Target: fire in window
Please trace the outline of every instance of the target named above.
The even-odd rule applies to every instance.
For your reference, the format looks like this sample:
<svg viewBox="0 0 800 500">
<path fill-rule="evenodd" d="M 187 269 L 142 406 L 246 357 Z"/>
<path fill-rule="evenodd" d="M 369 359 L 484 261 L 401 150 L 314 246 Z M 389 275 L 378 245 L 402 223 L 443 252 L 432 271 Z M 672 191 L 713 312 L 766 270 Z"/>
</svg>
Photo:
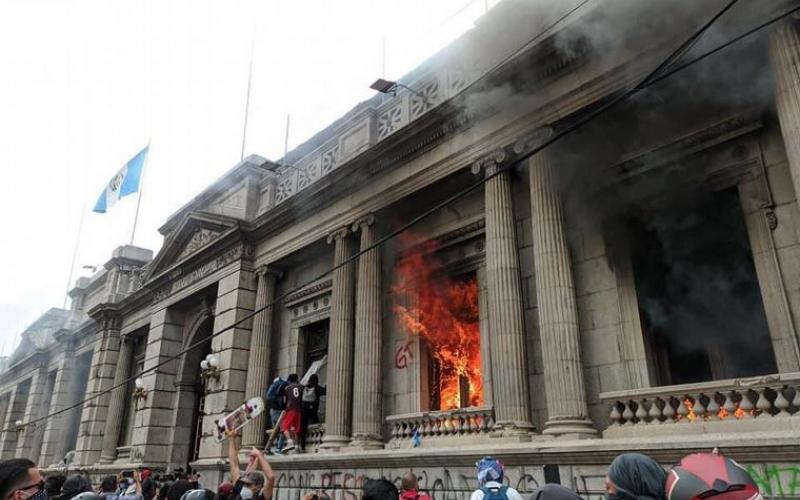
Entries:
<svg viewBox="0 0 800 500">
<path fill-rule="evenodd" d="M 451 277 L 435 256 L 436 241 L 417 246 L 399 261 L 395 269 L 395 279 L 392 291 L 394 302 L 394 313 L 401 328 L 410 336 L 418 336 L 429 355 L 429 408 L 433 410 L 448 410 L 484 404 L 480 341 L 479 312 L 479 291 L 476 274 L 472 272 Z"/>
</svg>

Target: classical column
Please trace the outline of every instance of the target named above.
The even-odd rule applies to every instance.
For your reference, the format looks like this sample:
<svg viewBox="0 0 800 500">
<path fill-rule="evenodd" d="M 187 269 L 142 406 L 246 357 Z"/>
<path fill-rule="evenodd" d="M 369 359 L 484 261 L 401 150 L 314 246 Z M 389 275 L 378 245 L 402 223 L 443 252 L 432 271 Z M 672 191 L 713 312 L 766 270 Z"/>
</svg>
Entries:
<svg viewBox="0 0 800 500">
<path fill-rule="evenodd" d="M 485 186 L 486 273 L 490 322 L 492 326 L 491 345 L 493 397 L 496 425 L 496 429 L 502 429 L 504 433 L 526 435 L 531 429 L 527 369 L 525 357 L 526 348 L 522 293 L 511 184 L 511 172 L 505 171 L 487 180 Z M 477 175 L 483 167 L 487 176 L 494 175 L 499 165 L 505 158 L 505 151 L 499 150 L 474 164 L 473 170 Z"/>
<path fill-rule="evenodd" d="M 359 257 L 355 312 L 355 365 L 359 370 L 353 381 L 353 439 L 351 446 L 362 448 L 383 448 L 382 429 L 382 324 L 381 301 L 381 264 L 379 248 L 374 248 L 364 253 Z M 370 215 L 356 222 L 353 226 L 353 232 L 360 231 L 360 249 L 362 253 L 375 243 L 374 217 Z"/>
<path fill-rule="evenodd" d="M 798 20 L 792 15 L 780 24 L 774 31 L 770 43 L 770 56 L 776 81 L 775 96 L 776 107 L 796 196 L 800 200 L 800 33 L 798 29 Z"/>
<path fill-rule="evenodd" d="M 250 341 L 248 368 L 246 382 L 246 397 L 264 397 L 269 384 L 271 349 L 272 325 L 274 308 L 270 307 L 255 316 Z M 266 266 L 262 266 L 256 271 L 257 283 L 255 309 L 259 310 L 272 303 L 275 296 L 275 285 L 278 275 L 276 271 Z M 264 443 L 268 414 L 265 412 L 253 422 L 244 428 L 242 443 L 243 447 L 261 447 Z"/>
<path fill-rule="evenodd" d="M 110 398 L 103 436 L 102 447 L 100 459 L 101 463 L 112 463 L 117 457 L 117 447 L 126 406 L 126 398 L 131 396 L 128 393 L 129 384 L 123 384 L 131 375 L 134 341 L 126 336 L 120 339 L 120 349 L 117 360 L 116 370 L 114 376 L 112 393 Z"/>
<path fill-rule="evenodd" d="M 328 346 L 327 376 L 328 380 L 327 388 L 325 432 L 322 447 L 326 449 L 337 449 L 348 444 L 350 440 L 350 417 L 353 371 L 353 263 L 351 262 L 333 270 L 332 282 L 330 327 Z M 328 238 L 328 243 L 334 242 L 334 265 L 339 266 L 352 255 L 352 245 L 348 234 L 349 230 L 345 227 L 333 233 Z"/>
<path fill-rule="evenodd" d="M 534 261 L 539 323 L 542 351 L 548 419 L 543 433 L 554 435 L 595 435 L 596 431 L 589 419 L 584 385 L 576 298 L 570 259 L 564 230 L 561 202 L 547 153 L 539 153 L 529 160 L 530 191 L 532 219 Z"/>
</svg>

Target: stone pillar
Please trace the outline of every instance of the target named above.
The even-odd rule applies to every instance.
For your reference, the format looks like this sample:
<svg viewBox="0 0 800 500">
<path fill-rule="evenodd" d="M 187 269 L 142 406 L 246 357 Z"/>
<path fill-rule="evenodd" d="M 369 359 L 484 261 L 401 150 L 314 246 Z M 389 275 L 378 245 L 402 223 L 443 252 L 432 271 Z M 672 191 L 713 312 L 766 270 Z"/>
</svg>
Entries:
<svg viewBox="0 0 800 500">
<path fill-rule="evenodd" d="M 104 463 L 112 463 L 116 458 L 121 426 L 126 407 L 126 401 L 130 396 L 128 392 L 128 384 L 120 385 L 131 376 L 131 371 L 134 343 L 131 338 L 124 337 L 121 342 L 117 366 L 113 382 L 114 389 L 111 393 L 103 437 L 100 461 Z"/>
<path fill-rule="evenodd" d="M 32 397 L 29 401 L 29 409 L 26 413 L 25 420 L 30 422 L 46 416 L 49 413 L 53 397 L 54 383 L 54 376 L 47 370 L 47 366 L 43 366 L 39 372 L 36 387 L 37 394 L 32 395 Z M 43 445 L 43 441 L 46 427 L 50 419 L 49 418 L 43 421 L 35 422 L 32 437 L 30 444 L 30 450 L 26 455 L 35 462 L 44 464 L 49 463 L 42 459 Z"/>
<path fill-rule="evenodd" d="M 775 102 L 796 196 L 800 201 L 800 33 L 798 29 L 798 21 L 791 15 L 774 30 L 770 43 L 770 57 L 776 82 L 775 95 Z"/>
<path fill-rule="evenodd" d="M 263 398 L 269 385 L 269 377 L 270 373 L 272 325 L 274 312 L 274 306 L 257 314 L 254 319 L 249 352 L 248 368 L 246 382 L 246 398 L 259 396 Z M 256 290 L 255 309 L 258 310 L 273 302 L 275 295 L 275 285 L 278 275 L 277 271 L 264 266 L 257 270 L 256 275 L 258 281 Z M 262 447 L 265 441 L 266 424 L 269 416 L 266 410 L 253 422 L 244 428 L 242 446 L 246 448 L 254 447 Z"/>
<path fill-rule="evenodd" d="M 68 417 L 75 411 L 73 410 L 53 415 L 48 421 L 44 433 L 42 451 L 39 464 L 43 466 L 58 465 L 64 457 L 68 450 L 67 446 L 69 442 L 66 437 Z M 77 376 L 73 367 L 76 362 L 74 349 L 71 341 L 59 365 L 53 389 L 51 411 L 58 412 L 73 404 L 71 396 L 71 383 Z"/>
<path fill-rule="evenodd" d="M 376 448 L 383 448 L 382 429 L 382 375 L 383 361 L 382 356 L 381 267 L 381 255 L 377 247 L 359 256 L 355 312 L 355 364 L 358 368 L 358 375 L 353 378 L 353 440 L 350 445 L 363 449 Z M 374 217 L 371 215 L 356 222 L 353 226 L 353 232 L 360 231 L 360 251 L 364 251 L 375 243 Z"/>
<path fill-rule="evenodd" d="M 76 463 L 82 465 L 92 465 L 99 461 L 110 395 L 107 391 L 112 387 L 117 367 L 117 360 L 119 349 L 119 337 L 120 319 L 113 309 L 103 306 L 99 306 L 91 311 L 92 317 L 99 323 L 90 371 L 89 379 L 87 385 L 86 396 L 101 395 L 90 400 L 84 406 L 81 414 L 78 438 L 76 446 L 77 458 Z"/>
<path fill-rule="evenodd" d="M 3 426 L 3 430 L 6 430 L 3 437 L 2 443 L 0 443 L 0 459 L 15 458 L 17 450 L 17 442 L 21 439 L 25 429 L 17 429 L 16 420 L 22 420 L 27 403 L 28 394 L 31 386 L 31 380 L 27 379 L 15 387 L 11 393 L 10 396 Z"/>
<path fill-rule="evenodd" d="M 332 278 L 331 310 L 327 370 L 328 379 L 325 430 L 322 447 L 334 451 L 350 443 L 350 425 L 353 370 L 353 274 L 354 266 L 351 262 L 335 269 Z M 352 244 L 349 237 L 349 230 L 344 227 L 328 236 L 328 243 L 334 242 L 334 266 L 339 266 L 352 255 Z"/>
<path fill-rule="evenodd" d="M 43 396 L 46 389 L 47 371 L 46 366 L 40 365 L 33 374 L 30 387 L 22 415 L 21 420 L 26 424 L 24 430 L 19 434 L 15 456 L 22 458 L 27 458 L 37 462 L 40 449 L 33 451 L 33 444 L 36 439 L 36 435 L 43 422 L 34 422 L 40 415 L 40 410 Z"/>
<path fill-rule="evenodd" d="M 576 298 L 570 259 L 565 236 L 561 203 L 548 155 L 540 152 L 529 160 L 530 191 L 532 216 L 534 261 L 540 334 L 542 346 L 548 419 L 544 434 L 577 436 L 597 434 L 589 418 L 584 383 Z"/>
<path fill-rule="evenodd" d="M 523 303 L 511 184 L 511 172 L 507 171 L 488 180 L 485 184 L 486 275 L 488 294 L 489 316 L 492 327 L 491 342 L 493 397 L 496 425 L 496 429 L 511 435 L 526 435 L 531 429 L 528 381 L 525 355 L 526 349 Z M 484 168 L 487 176 L 494 174 L 499 165 L 505 158 L 505 151 L 499 150 L 479 161 L 472 168 L 477 175 Z"/>
</svg>

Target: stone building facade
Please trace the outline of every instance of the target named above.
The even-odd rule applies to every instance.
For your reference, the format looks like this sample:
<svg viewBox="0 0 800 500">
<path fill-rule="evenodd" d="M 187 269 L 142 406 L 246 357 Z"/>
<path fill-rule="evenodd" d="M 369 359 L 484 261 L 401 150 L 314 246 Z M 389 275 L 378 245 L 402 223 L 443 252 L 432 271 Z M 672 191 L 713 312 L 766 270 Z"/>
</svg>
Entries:
<svg viewBox="0 0 800 500">
<path fill-rule="evenodd" d="M 155 257 L 136 247 L 120 247 L 99 276 L 77 283 L 71 312 L 52 311 L 63 322 L 41 346 L 25 340 L 0 378 L 1 455 L 29 455 L 49 466 L 73 448 L 75 466 L 95 474 L 137 466 L 165 469 L 192 466 L 211 485 L 225 474 L 225 447 L 212 438 L 214 421 L 249 397 L 264 394 L 270 379 L 318 366 L 327 391 L 320 422 L 309 427 L 307 453 L 275 458 L 280 498 L 296 498 L 303 490 L 324 488 L 341 498 L 355 496 L 364 477 L 397 477 L 412 467 L 436 498 L 463 498 L 475 485 L 473 465 L 477 457 L 493 453 L 507 462 L 510 484 L 525 492 L 554 479 L 590 495 L 600 493 L 607 463 L 622 450 L 644 450 L 668 465 L 687 452 L 718 447 L 748 465 L 766 494 L 800 497 L 800 217 L 795 193 L 800 192 L 800 43 L 797 18 L 791 18 L 646 88 L 588 123 L 587 118 L 637 84 L 711 13 L 674 2 L 637 6 L 618 0 L 584 8 L 535 39 L 560 13 L 544 3 L 503 0 L 471 30 L 403 79 L 407 89 L 368 100 L 277 162 L 249 156 L 170 217 L 160 229 L 165 243 Z M 685 62 L 750 27 L 753 13 L 745 6 L 724 16 L 707 39 L 683 55 Z M 265 418 L 247 426 L 243 446 L 264 445 Z M 579 124 L 579 128 L 528 159 L 525 153 Z M 211 352 L 220 360 L 217 371 L 201 370 L 200 363 Z M 781 13 L 791 2 L 773 2 L 769 15 Z M 34 426 L 35 417 L 72 408 Z M 410 232 L 383 241 L 414 219 Z M 125 380 L 141 376 L 141 390 Z"/>
</svg>

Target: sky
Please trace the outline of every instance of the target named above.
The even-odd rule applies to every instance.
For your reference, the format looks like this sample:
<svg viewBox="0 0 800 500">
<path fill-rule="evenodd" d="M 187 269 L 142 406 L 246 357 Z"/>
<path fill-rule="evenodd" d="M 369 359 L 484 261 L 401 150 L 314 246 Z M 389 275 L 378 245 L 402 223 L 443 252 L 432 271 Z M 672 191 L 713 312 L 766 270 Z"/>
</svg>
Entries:
<svg viewBox="0 0 800 500">
<path fill-rule="evenodd" d="M 289 148 L 295 147 L 375 92 L 367 87 L 378 77 L 397 79 L 472 26 L 473 21 L 499 0 L 407 0 L 399 3 L 374 0 L 97 0 L 3 0 L 0 5 L 0 206 L 5 229 L 0 254 L 0 354 L 9 354 L 18 342 L 19 333 L 50 307 L 63 307 L 75 254 L 72 282 L 93 272 L 83 266 L 102 266 L 117 246 L 130 243 L 137 196 L 125 197 L 105 215 L 90 211 L 111 176 L 149 142 L 150 150 L 144 175 L 135 244 L 157 251 L 163 242 L 157 230 L 171 214 L 240 161 L 244 134 L 244 152 L 278 160 L 283 154 L 287 118 L 290 114 Z M 243 130 L 251 52 L 252 74 L 247 131 Z"/>
</svg>

